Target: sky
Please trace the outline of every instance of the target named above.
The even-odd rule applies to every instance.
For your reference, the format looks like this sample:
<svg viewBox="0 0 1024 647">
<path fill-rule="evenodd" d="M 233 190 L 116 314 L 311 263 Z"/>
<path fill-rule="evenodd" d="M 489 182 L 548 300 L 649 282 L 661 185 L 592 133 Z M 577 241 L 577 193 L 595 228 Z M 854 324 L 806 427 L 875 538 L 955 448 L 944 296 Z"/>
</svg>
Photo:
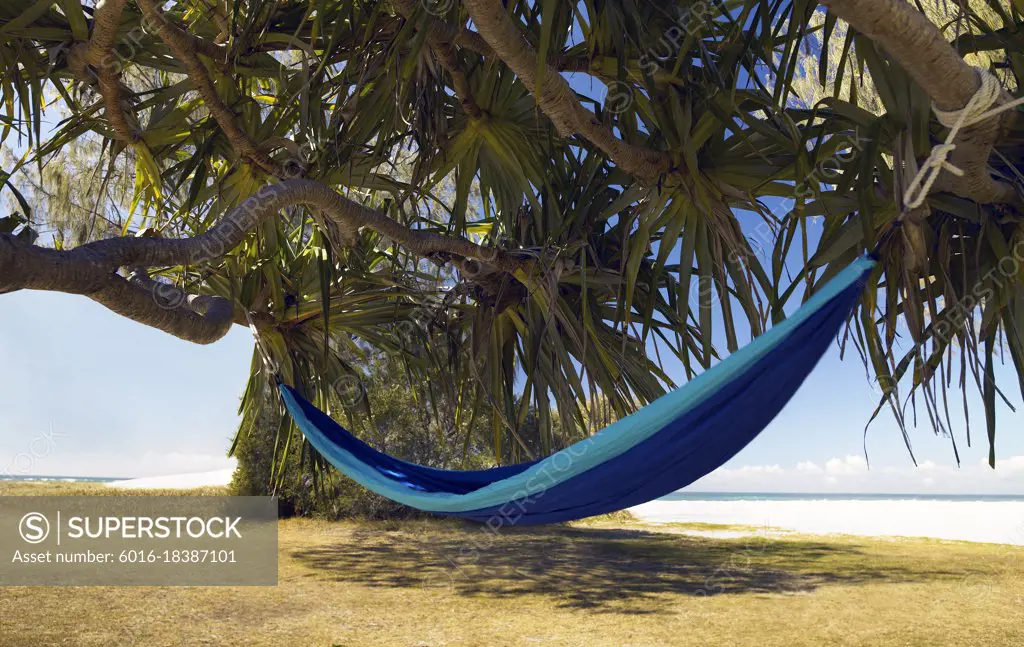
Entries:
<svg viewBox="0 0 1024 647">
<path fill-rule="evenodd" d="M 45 475 L 123 477 L 155 476 L 218 470 L 234 465 L 225 455 L 238 422 L 237 409 L 252 357 L 252 339 L 247 329 L 237 326 L 225 338 L 211 346 L 197 346 L 122 318 L 81 296 L 24 291 L 0 296 L 0 475 Z M 997 442 L 999 463 L 995 471 L 986 465 L 988 449 L 980 400 L 972 394 L 972 447 L 968 447 L 961 409 L 950 404 L 962 465 L 957 467 L 949 439 L 934 435 L 924 416 L 920 427 L 910 431 L 918 466 L 914 466 L 891 414 L 884 412 L 865 435 L 864 429 L 879 395 L 855 353 L 840 362 L 838 350 L 833 347 L 784 411 L 760 436 L 724 466 L 691 486 L 691 490 L 755 492 L 1000 493 L 1024 493 L 1024 412 L 1014 413 L 1000 405 Z M 1012 367 L 999 366 L 996 377 L 1013 403 L 1021 404 Z M 604 90 L 573 80 L 573 86 L 603 100 Z M 667 370 L 676 383 L 686 382 L 680 368 L 674 365 Z"/>
<path fill-rule="evenodd" d="M 237 409 L 251 360 L 252 340 L 248 330 L 236 325 L 226 338 L 210 346 L 197 346 L 122 318 L 81 296 L 24 291 L 0 296 L 0 474 L 132 477 L 211 471 L 233 465 L 225 455 L 238 420 Z M 936 437 L 927 425 L 910 432 L 919 467 L 914 467 L 892 418 L 884 413 L 866 435 L 870 470 L 864 460 L 864 428 L 877 397 L 856 355 L 841 361 L 833 348 L 778 418 L 752 443 L 725 466 L 692 486 L 692 490 L 794 492 L 1017 493 L 1024 491 L 1024 415 L 1002 408 L 998 419 L 1000 463 L 995 472 L 983 464 L 988 453 L 978 400 L 973 448 L 967 448 L 962 425 L 956 432 L 964 465 L 957 469 L 948 438 Z M 1016 382 L 1010 367 L 999 367 L 1001 377 L 1011 386 Z M 1008 389 L 1012 401 L 1019 402 L 1019 395 Z"/>
</svg>

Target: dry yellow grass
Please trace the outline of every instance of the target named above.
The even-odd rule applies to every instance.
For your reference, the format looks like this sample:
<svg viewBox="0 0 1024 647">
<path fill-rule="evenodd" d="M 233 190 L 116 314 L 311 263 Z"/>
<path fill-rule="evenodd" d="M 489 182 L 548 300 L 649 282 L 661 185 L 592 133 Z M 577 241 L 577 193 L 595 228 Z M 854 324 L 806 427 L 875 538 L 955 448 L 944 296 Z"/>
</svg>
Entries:
<svg viewBox="0 0 1024 647">
<path fill-rule="evenodd" d="M 612 520 L 553 527 L 513 529 L 496 536 L 477 526 L 445 521 L 346 523 L 287 520 L 280 523 L 280 581 L 273 588 L 0 588 L 0 644 L 21 647 L 59 645 L 90 646 L 467 645 L 701 645 L 816 646 L 820 645 L 1003 646 L 1024 643 L 1024 548 L 952 542 L 795 536 L 712 539 L 685 536 L 676 529 Z M 0 494 L 39 492 L 0 485 Z"/>
</svg>

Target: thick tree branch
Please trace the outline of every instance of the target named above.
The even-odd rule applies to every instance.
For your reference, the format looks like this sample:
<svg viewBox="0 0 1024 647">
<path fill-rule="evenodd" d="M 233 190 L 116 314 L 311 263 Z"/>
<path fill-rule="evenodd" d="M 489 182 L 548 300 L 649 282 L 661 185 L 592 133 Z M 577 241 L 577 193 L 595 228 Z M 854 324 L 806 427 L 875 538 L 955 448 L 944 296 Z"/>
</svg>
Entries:
<svg viewBox="0 0 1024 647">
<path fill-rule="evenodd" d="M 464 0 L 464 4 L 481 35 L 501 60 L 510 67 L 533 95 L 541 109 L 553 123 L 561 136 L 581 135 L 605 152 L 614 163 L 625 171 L 646 182 L 654 182 L 671 168 L 671 159 L 667 153 L 628 143 L 620 139 L 590 111 L 581 105 L 568 83 L 553 66 L 547 65 L 542 79 L 538 79 L 538 55 L 515 22 L 508 14 L 500 0 Z"/>
<path fill-rule="evenodd" d="M 195 52 L 194 38 L 176 26 L 165 16 L 155 0 L 137 0 L 139 6 L 147 20 L 157 26 L 158 35 L 174 56 L 184 67 L 187 74 L 201 96 L 211 114 L 239 156 L 257 166 L 267 173 L 279 177 L 283 176 L 282 171 L 272 159 L 260 151 L 248 134 L 236 124 L 233 112 L 224 104 L 211 80 L 207 69 Z"/>
<path fill-rule="evenodd" d="M 125 115 L 117 62 L 112 53 L 126 0 L 106 0 L 98 3 L 95 11 L 92 31 L 89 41 L 76 43 L 70 50 L 68 56 L 69 67 L 77 79 L 87 84 L 92 83 L 94 77 L 104 102 L 104 112 L 114 132 L 116 138 L 127 144 L 135 143 L 140 138 L 137 129 L 129 123 Z"/>
<path fill-rule="evenodd" d="M 489 58 L 497 57 L 494 50 L 477 32 L 467 28 L 460 28 L 433 17 L 423 16 L 418 19 L 423 21 L 423 28 L 428 29 L 428 38 L 432 41 L 447 43 L 473 52 L 482 57 Z M 592 61 L 585 57 L 560 55 L 549 61 L 558 70 L 564 72 L 575 72 L 601 75 L 593 67 Z M 398 0 L 405 6 L 412 5 L 406 0 Z M 400 13 L 407 15 L 404 9 L 396 5 Z"/>
<path fill-rule="evenodd" d="M 215 41 L 216 44 L 223 44 L 229 41 L 231 34 L 230 25 L 225 6 L 218 0 L 199 0 L 211 13 L 211 17 L 218 29 L 218 34 Z"/>
<path fill-rule="evenodd" d="M 194 343 L 207 344 L 222 338 L 234 322 L 234 310 L 230 301 L 219 297 L 187 295 L 172 286 L 143 277 L 124 278 L 100 264 L 81 259 L 79 254 L 34 246 L 7 235 L 0 235 L 0 293 L 23 289 L 45 290 L 84 295 L 123 316 Z"/>
<path fill-rule="evenodd" d="M 428 39 L 452 44 L 470 50 L 484 57 L 494 57 L 495 53 L 489 43 L 478 33 L 467 28 L 458 27 L 433 17 L 424 17 L 425 27 L 428 31 Z M 398 6 L 400 12 L 405 16 L 405 11 Z M 411 4 L 403 0 L 403 4 Z"/>
<path fill-rule="evenodd" d="M 125 317 L 171 334 L 181 339 L 199 344 L 210 344 L 224 337 L 235 322 L 234 307 L 230 300 L 221 297 L 188 295 L 171 285 L 157 282 L 145 277 L 134 276 L 128 279 L 112 274 L 108 283 L 88 297 Z"/>
<path fill-rule="evenodd" d="M 417 23 L 417 28 L 425 31 L 426 40 L 435 57 L 451 78 L 456 95 L 467 114 L 474 119 L 478 119 L 483 116 L 483 112 L 475 101 L 470 83 L 466 74 L 462 71 L 453 42 L 455 37 L 450 40 L 444 38 L 441 34 L 442 30 L 434 28 L 432 19 L 424 26 Z M 392 4 L 399 13 L 408 20 L 413 20 L 416 16 L 415 5 L 409 0 L 392 0 Z"/>
<path fill-rule="evenodd" d="M 108 267 L 160 267 L 200 263 L 219 258 L 239 244 L 256 225 L 287 207 L 305 205 L 319 212 L 332 237 L 342 245 L 353 245 L 359 228 L 367 227 L 395 241 L 416 255 L 427 257 L 434 254 L 445 253 L 476 260 L 510 274 L 527 266 L 523 260 L 496 248 L 483 247 L 466 239 L 410 229 L 377 211 L 343 196 L 325 185 L 306 179 L 292 179 L 265 187 L 234 209 L 204 233 L 189 239 L 143 238 L 117 238 L 91 242 L 67 253 L 80 255 Z"/>
<path fill-rule="evenodd" d="M 431 43 L 430 47 L 443 68 L 448 72 L 452 79 L 453 86 L 460 103 L 467 114 L 474 119 L 478 119 L 483 116 L 483 112 L 474 98 L 472 88 L 466 74 L 462 71 L 455 48 L 451 44 L 441 41 Z"/>
<path fill-rule="evenodd" d="M 472 259 L 477 267 L 466 267 L 467 274 L 486 276 L 495 271 L 511 274 L 521 270 L 529 272 L 534 262 L 499 249 L 479 245 L 463 238 L 410 229 L 383 214 L 349 199 L 326 186 L 310 180 L 293 179 L 266 187 L 231 211 L 204 233 L 188 239 L 129 237 L 98 240 L 67 251 L 27 245 L 8 235 L 0 236 L 0 293 L 24 289 L 46 290 L 85 295 L 124 316 L 196 343 L 211 343 L 225 334 L 235 319 L 231 304 L 215 297 L 188 297 L 171 286 L 150 280 L 137 272 L 128 280 L 117 274 L 120 269 L 192 265 L 220 258 L 239 244 L 257 225 L 287 207 L 305 205 L 319 212 L 332 237 L 344 244 L 354 244 L 359 229 L 365 226 L 392 240 L 418 256 L 429 258 Z"/>
<path fill-rule="evenodd" d="M 823 0 L 823 4 L 837 16 L 884 48 L 889 55 L 904 68 L 914 80 L 933 100 L 938 108 L 945 111 L 959 110 L 965 107 L 980 86 L 980 81 L 975 70 L 963 60 L 938 29 L 925 15 L 903 0 Z M 1008 111 L 999 116 L 961 131 L 950 161 L 965 172 L 962 178 L 943 173 L 933 189 L 947 191 L 983 204 L 1017 202 L 1018 198 L 1013 185 L 993 179 L 988 168 L 988 161 L 992 148 L 1014 118 L 1014 111 Z M 1004 93 L 1003 102 L 1010 97 Z"/>
</svg>

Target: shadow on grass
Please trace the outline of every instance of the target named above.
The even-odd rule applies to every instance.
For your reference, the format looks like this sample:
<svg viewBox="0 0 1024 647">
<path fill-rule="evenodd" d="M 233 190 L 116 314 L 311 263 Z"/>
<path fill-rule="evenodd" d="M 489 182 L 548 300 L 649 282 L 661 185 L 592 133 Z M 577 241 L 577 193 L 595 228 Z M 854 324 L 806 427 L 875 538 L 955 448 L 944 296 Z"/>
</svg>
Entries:
<svg viewBox="0 0 1024 647">
<path fill-rule="evenodd" d="M 664 594 L 699 596 L 808 592 L 825 585 L 876 582 L 912 582 L 961 579 L 966 572 L 941 568 L 938 559 L 909 564 L 895 556 L 868 555 L 856 544 L 754 537 L 735 539 L 708 539 L 642 530 L 569 527 L 508 529 L 495 534 L 480 526 L 426 525 L 419 532 L 414 524 L 394 533 L 373 525 L 362 526 L 341 543 L 291 552 L 292 557 L 315 571 L 308 576 L 385 587 L 415 587 L 446 590 L 455 595 L 501 598 L 529 594 L 550 596 L 561 607 L 634 613 L 657 613 L 666 605 Z"/>
</svg>

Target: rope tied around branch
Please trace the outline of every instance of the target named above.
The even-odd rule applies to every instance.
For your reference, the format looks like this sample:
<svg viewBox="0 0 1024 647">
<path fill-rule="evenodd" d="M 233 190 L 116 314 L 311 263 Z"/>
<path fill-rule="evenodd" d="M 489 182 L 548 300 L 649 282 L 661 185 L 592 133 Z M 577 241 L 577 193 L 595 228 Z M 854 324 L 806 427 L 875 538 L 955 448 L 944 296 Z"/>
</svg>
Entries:
<svg viewBox="0 0 1024 647">
<path fill-rule="evenodd" d="M 254 339 L 257 351 L 260 356 L 269 375 L 277 382 L 280 378 L 279 367 L 272 357 L 266 346 L 258 328 L 251 313 L 247 310 L 245 312 L 246 318 Z"/>
<path fill-rule="evenodd" d="M 980 81 L 980 86 L 964 108 L 959 110 L 945 111 L 932 104 L 932 110 L 939 122 L 950 129 L 944 142 L 934 146 L 928 158 L 913 179 L 904 194 L 904 209 L 900 216 L 900 221 L 909 212 L 923 204 L 929 192 L 941 171 L 945 170 L 959 177 L 964 176 L 964 171 L 950 162 L 948 157 L 956 147 L 954 141 L 961 130 L 989 119 L 1024 103 L 1024 97 L 993 107 L 999 100 L 1002 95 L 1003 89 L 997 78 L 985 69 L 975 67 Z"/>
</svg>

